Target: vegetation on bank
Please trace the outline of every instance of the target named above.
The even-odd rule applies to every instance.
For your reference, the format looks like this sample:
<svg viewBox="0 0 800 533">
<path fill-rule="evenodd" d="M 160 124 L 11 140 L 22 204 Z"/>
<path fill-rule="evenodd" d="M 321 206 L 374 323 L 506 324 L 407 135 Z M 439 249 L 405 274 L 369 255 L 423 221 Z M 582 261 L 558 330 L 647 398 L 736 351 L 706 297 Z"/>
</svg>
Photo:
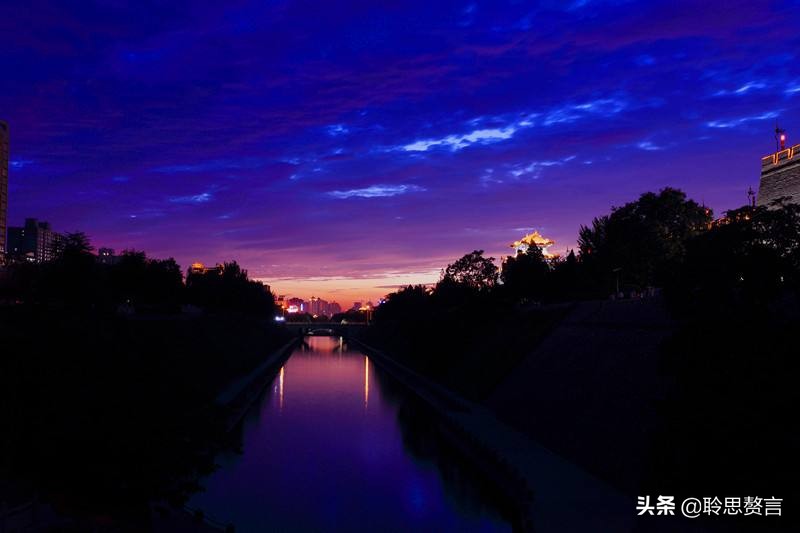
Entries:
<svg viewBox="0 0 800 533">
<path fill-rule="evenodd" d="M 790 472 L 795 471 L 797 431 L 791 425 L 791 409 L 800 399 L 796 381 L 800 372 L 793 336 L 800 318 L 800 206 L 783 201 L 768 207 L 744 206 L 714 221 L 710 211 L 674 189 L 648 193 L 581 228 L 578 250 L 556 260 L 547 260 L 537 247 L 503 260 L 501 269 L 479 249 L 446 266 L 436 287 L 408 287 L 393 294 L 375 312 L 375 327 L 367 332 L 371 342 L 416 369 L 475 399 L 487 395 L 558 321 L 571 301 L 586 299 L 658 297 L 674 317 L 674 334 L 662 347 L 658 372 L 665 383 L 671 383 L 667 397 L 657 407 L 660 429 L 642 485 L 675 494 L 693 488 L 712 492 L 797 495 L 797 489 L 789 484 Z M 639 421 L 629 420 L 632 429 Z"/>
<path fill-rule="evenodd" d="M 93 249 L 86 235 L 82 233 L 66 234 L 63 246 L 55 260 L 45 263 L 15 263 L 9 266 L 5 279 L 0 281 L 0 301 L 13 302 L 27 305 L 56 307 L 101 314 L 122 311 L 143 314 L 165 314 L 178 313 L 187 305 L 209 313 L 235 313 L 256 316 L 272 317 L 275 313 L 275 298 L 269 287 L 249 279 L 247 272 L 234 261 L 223 264 L 221 269 L 208 274 L 188 272 L 185 282 L 180 266 L 171 257 L 164 260 L 149 258 L 142 251 L 126 250 L 110 264 L 106 264 L 92 253 Z"/>
<path fill-rule="evenodd" d="M 220 275 L 190 276 L 186 285 L 176 261 L 151 259 L 140 252 L 125 252 L 116 264 L 104 265 L 95 258 L 84 235 L 69 235 L 63 252 L 53 263 L 12 265 L 0 298 L 12 304 L 0 307 L 0 338 L 4 339 L 0 367 L 0 416 L 5 426 L 0 435 L 0 478 L 13 481 L 22 490 L 33 490 L 68 514 L 93 520 L 107 515 L 114 524 L 146 524 L 149 502 L 163 500 L 179 503 L 197 489 L 197 479 L 213 467 L 214 452 L 231 440 L 224 434 L 226 410 L 213 401 L 227 383 L 249 371 L 288 339 L 289 334 L 274 323 L 274 298 L 267 288 L 253 281 L 234 263 L 228 263 Z"/>
<path fill-rule="evenodd" d="M 385 304 L 376 309 L 374 318 L 380 332 L 373 332 L 379 341 L 383 336 L 399 355 L 422 369 L 457 369 L 465 353 L 442 349 L 435 337 L 441 333 L 478 338 L 503 324 L 492 344 L 521 331 L 513 318 L 538 313 L 543 320 L 554 304 L 593 299 L 651 296 L 663 292 L 669 310 L 680 320 L 704 320 L 723 316 L 732 324 L 745 317 L 777 315 L 781 321 L 797 317 L 800 286 L 800 205 L 783 202 L 769 208 L 748 206 L 737 209 L 714 221 L 710 210 L 699 205 L 679 190 L 667 188 L 658 193 L 647 193 L 580 228 L 578 254 L 570 250 L 564 258 L 548 259 L 537 246 L 503 259 L 501 269 L 479 249 L 467 254 L 443 269 L 440 281 L 432 289 L 412 285 L 388 296 Z M 488 362 L 491 356 L 485 353 L 482 357 Z"/>
</svg>

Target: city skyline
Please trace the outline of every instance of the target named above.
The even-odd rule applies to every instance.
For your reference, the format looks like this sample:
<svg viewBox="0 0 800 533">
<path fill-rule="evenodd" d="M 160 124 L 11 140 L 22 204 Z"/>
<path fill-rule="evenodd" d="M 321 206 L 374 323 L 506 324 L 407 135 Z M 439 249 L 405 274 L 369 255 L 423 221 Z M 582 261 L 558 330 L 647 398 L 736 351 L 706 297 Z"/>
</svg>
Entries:
<svg viewBox="0 0 800 533">
<path fill-rule="evenodd" d="M 579 226 L 646 191 L 674 185 L 718 212 L 747 203 L 747 189 L 758 187 L 761 157 L 773 151 L 775 121 L 787 129 L 790 144 L 800 137 L 800 72 L 795 68 L 798 37 L 782 15 L 798 2 L 726 2 L 723 9 L 711 3 L 657 2 L 633 8 L 626 2 L 585 1 L 527 6 L 516 3 L 415 3 L 386 7 L 310 3 L 287 6 L 189 4 L 143 10 L 50 3 L 40 9 L 9 5 L 0 7 L 3 70 L 15 72 L 0 96 L 0 118 L 10 124 L 9 226 L 33 217 L 50 222 L 57 231 L 86 231 L 94 243 L 120 250 L 135 247 L 155 257 L 174 257 L 182 266 L 235 260 L 278 293 L 347 302 L 374 300 L 402 285 L 434 282 L 445 265 L 475 248 L 498 258 L 510 252 L 508 244 L 535 230 L 556 241 L 555 253 L 574 246 Z"/>
</svg>

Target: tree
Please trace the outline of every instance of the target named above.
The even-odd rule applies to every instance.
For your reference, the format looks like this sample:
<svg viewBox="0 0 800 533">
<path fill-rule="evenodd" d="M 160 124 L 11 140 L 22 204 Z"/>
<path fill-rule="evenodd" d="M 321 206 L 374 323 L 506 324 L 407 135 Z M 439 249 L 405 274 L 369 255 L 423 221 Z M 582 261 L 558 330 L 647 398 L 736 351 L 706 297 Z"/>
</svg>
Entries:
<svg viewBox="0 0 800 533">
<path fill-rule="evenodd" d="M 447 266 L 437 287 L 444 285 L 455 285 L 479 291 L 485 291 L 494 288 L 498 280 L 498 269 L 494 262 L 494 257 L 487 258 L 483 257 L 484 250 L 477 250 L 465 255 L 453 263 Z"/>
<path fill-rule="evenodd" d="M 728 211 L 725 218 L 708 231 L 689 240 L 685 260 L 672 279 L 667 292 L 671 302 L 687 311 L 700 311 L 704 313 L 763 313 L 773 303 L 782 297 L 797 297 L 800 290 L 800 205 L 780 203 L 771 208 L 746 206 L 739 209 Z"/>
<path fill-rule="evenodd" d="M 688 239 L 706 230 L 712 219 L 711 211 L 688 199 L 683 191 L 666 187 L 657 194 L 650 192 L 641 195 L 639 199 L 612 210 L 610 215 L 594 218 L 591 227 L 581 226 L 579 236 L 579 247 L 582 259 L 599 282 L 611 288 L 614 276 L 622 276 L 625 282 L 641 287 L 662 284 L 671 268 L 681 261 L 686 251 L 685 246 Z"/>
<path fill-rule="evenodd" d="M 78 258 L 85 258 L 93 252 L 94 248 L 91 244 L 89 237 L 84 232 L 74 232 L 65 234 L 62 240 L 57 247 L 56 256 L 66 260 Z"/>
<path fill-rule="evenodd" d="M 241 268 L 236 261 L 223 263 L 221 271 L 198 274 L 189 274 L 186 281 L 188 301 L 193 304 L 210 310 L 221 311 L 229 311 L 260 315 L 272 315 L 276 312 L 274 295 L 267 286 L 257 281 L 249 279 L 247 271 Z"/>
<path fill-rule="evenodd" d="M 164 260 L 153 259 L 147 258 L 144 252 L 132 250 L 125 250 L 116 264 L 108 267 L 110 291 L 112 296 L 114 305 L 125 302 L 133 305 L 140 309 L 144 307 L 161 311 L 174 311 L 179 309 L 183 288 L 183 279 L 179 265 L 171 258 Z"/>
<path fill-rule="evenodd" d="M 93 308 L 103 295 L 102 278 L 98 275 L 95 257 L 92 253 L 93 248 L 87 235 L 81 232 L 65 234 L 53 261 L 42 265 L 40 272 L 39 294 L 35 299 L 39 301 L 56 301 L 65 306 L 86 309 Z"/>
<path fill-rule="evenodd" d="M 409 285 L 396 292 L 392 293 L 388 295 L 385 302 L 376 308 L 375 313 L 375 322 L 399 320 L 404 321 L 409 321 L 426 317 L 430 314 L 430 293 L 426 287 L 422 285 L 413 286 Z"/>
<path fill-rule="evenodd" d="M 508 294 L 512 297 L 519 300 L 534 299 L 541 299 L 544 295 L 550 268 L 539 246 L 531 246 L 523 253 L 519 253 L 514 256 L 508 256 L 503 264 L 500 278 Z"/>
</svg>

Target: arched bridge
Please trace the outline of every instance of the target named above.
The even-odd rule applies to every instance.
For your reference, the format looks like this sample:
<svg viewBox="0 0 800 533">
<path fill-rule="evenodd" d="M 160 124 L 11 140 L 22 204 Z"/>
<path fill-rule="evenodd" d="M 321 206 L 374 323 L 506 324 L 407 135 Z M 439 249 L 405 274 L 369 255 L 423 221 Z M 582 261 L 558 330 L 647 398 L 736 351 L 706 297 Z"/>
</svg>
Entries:
<svg viewBox="0 0 800 533">
<path fill-rule="evenodd" d="M 350 338 L 348 337 L 356 336 L 368 326 L 363 323 L 346 323 L 324 322 L 317 323 L 299 322 L 285 322 L 284 326 L 298 336 L 311 335 L 323 335 Z"/>
</svg>

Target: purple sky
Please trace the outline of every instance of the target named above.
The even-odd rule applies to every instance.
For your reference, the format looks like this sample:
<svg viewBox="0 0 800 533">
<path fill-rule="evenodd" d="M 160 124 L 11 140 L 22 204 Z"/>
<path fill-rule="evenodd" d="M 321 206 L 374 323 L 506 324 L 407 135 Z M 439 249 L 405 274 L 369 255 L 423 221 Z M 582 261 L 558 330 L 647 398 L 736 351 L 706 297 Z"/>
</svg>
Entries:
<svg viewBox="0 0 800 533">
<path fill-rule="evenodd" d="M 233 259 L 281 293 L 350 301 L 375 298 L 399 283 L 435 280 L 442 265 L 478 247 L 496 256 L 508 252 L 507 244 L 533 228 L 556 240 L 555 251 L 573 246 L 579 225 L 646 191 L 674 185 L 719 211 L 746 203 L 747 187 L 757 188 L 761 156 L 773 150 L 772 132 L 776 119 L 800 140 L 800 36 L 796 23 L 800 2 L 730 1 L 720 2 L 545 1 L 421 2 L 239 2 L 81 2 L 6 2 L 0 5 L 0 116 L 11 128 L 10 224 L 29 216 L 49 220 L 58 231 L 85 230 L 97 245 L 143 249 L 155 257 L 173 256 L 185 267 L 195 259 L 209 263 Z"/>
</svg>

